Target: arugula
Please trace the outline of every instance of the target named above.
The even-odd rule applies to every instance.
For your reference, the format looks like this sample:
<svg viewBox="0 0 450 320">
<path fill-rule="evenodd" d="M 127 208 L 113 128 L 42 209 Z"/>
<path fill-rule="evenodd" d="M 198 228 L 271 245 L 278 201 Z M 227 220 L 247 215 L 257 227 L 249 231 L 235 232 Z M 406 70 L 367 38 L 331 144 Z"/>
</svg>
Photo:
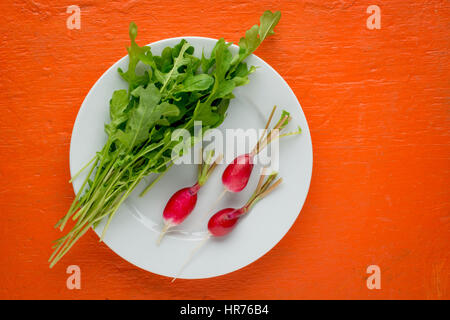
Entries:
<svg viewBox="0 0 450 320">
<path fill-rule="evenodd" d="M 260 18 L 260 25 L 255 25 L 250 29 L 246 31 L 245 36 L 240 39 L 239 44 L 240 49 L 237 61 L 241 62 L 258 48 L 260 44 L 264 41 L 266 37 L 274 34 L 274 28 L 277 24 L 281 17 L 281 13 L 278 11 L 273 13 L 269 11 L 265 11 Z"/>
<path fill-rule="evenodd" d="M 53 253 L 49 260 L 51 267 L 55 265 L 90 227 L 95 227 L 105 218 L 106 223 L 101 240 L 118 209 L 144 177 L 152 173 L 157 174 L 156 183 L 172 164 L 172 151 L 181 143 L 176 135 L 177 129 L 185 129 L 193 133 L 194 121 L 202 121 L 203 130 L 219 126 L 224 120 L 234 89 L 249 82 L 248 76 L 255 71 L 255 67 L 247 65 L 244 61 L 261 43 L 264 39 L 274 33 L 274 28 L 280 18 L 280 12 L 265 11 L 260 19 L 260 25 L 253 26 L 239 42 L 239 53 L 233 56 L 229 48 L 231 44 L 222 39 L 218 40 L 208 58 L 202 53 L 201 59 L 194 56 L 194 48 L 184 39 L 173 47 L 166 47 L 159 56 L 153 55 L 150 48 L 136 44 L 137 26 L 132 22 L 129 28 L 131 44 L 127 49 L 129 61 L 127 71 L 118 68 L 118 73 L 128 84 L 128 90 L 118 90 L 114 92 L 110 101 L 110 122 L 104 125 L 108 138 L 104 146 L 82 170 L 90 167 L 88 174 L 67 213 L 56 225 L 62 230 L 71 218 L 75 221 L 75 225 L 66 235 L 55 241 Z M 140 62 L 144 67 L 144 74 L 135 72 Z M 198 141 L 197 137 L 189 141 L 190 145 Z"/>
<path fill-rule="evenodd" d="M 129 29 L 129 33 L 131 44 L 127 49 L 129 58 L 129 64 L 127 72 L 123 72 L 120 68 L 118 70 L 119 74 L 129 83 L 130 87 L 130 92 L 134 88 L 139 84 L 145 82 L 145 76 L 138 76 L 135 71 L 136 71 L 136 67 L 139 61 L 146 58 L 146 53 L 150 51 L 150 48 L 145 46 L 141 47 L 137 44 L 135 40 L 137 36 L 137 27 L 135 23 L 131 21 Z"/>
</svg>

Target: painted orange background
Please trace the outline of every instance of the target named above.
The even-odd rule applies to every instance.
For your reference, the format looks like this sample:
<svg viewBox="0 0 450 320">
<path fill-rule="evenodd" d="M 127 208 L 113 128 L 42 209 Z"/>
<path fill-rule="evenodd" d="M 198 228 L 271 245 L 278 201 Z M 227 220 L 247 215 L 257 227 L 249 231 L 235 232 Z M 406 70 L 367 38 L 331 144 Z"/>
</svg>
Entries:
<svg viewBox="0 0 450 320">
<path fill-rule="evenodd" d="M 89 1 L 1 0 L 0 105 L 0 298 L 125 299 L 145 298 L 152 299 L 324 299 L 449 299 L 450 199 L 449 189 L 450 75 L 449 46 L 450 6 L 448 1 L 328 1 L 324 0 L 266 1 Z M 241 270 L 218 278 L 194 281 L 178 280 L 173 284 L 166 278 L 139 270 L 116 255 L 90 231 L 53 270 L 48 270 L 47 259 L 51 252 L 50 242 L 60 235 L 52 226 L 67 210 L 74 196 L 69 180 L 69 147 L 72 127 L 79 108 L 89 89 L 105 70 L 126 53 L 128 23 L 133 20 L 139 27 L 139 43 L 144 44 L 165 38 L 186 35 L 221 37 L 234 42 L 253 24 L 265 9 L 282 10 L 282 19 L 276 29 L 277 35 L 265 43 L 256 53 L 272 65 L 287 81 L 299 99 L 310 125 L 314 151 L 314 166 L 310 192 L 299 219 L 280 243 L 261 259 Z M 68 290 L 66 268 L 73 263 L 81 267 L 82 290 Z M 66 7 L 77 4 L 81 9 L 81 30 L 66 29 Z M 367 7 L 373 3 L 381 7 L 381 30 L 367 30 Z M 373 263 L 381 267 L 381 290 L 368 290 L 366 268 Z"/>
</svg>

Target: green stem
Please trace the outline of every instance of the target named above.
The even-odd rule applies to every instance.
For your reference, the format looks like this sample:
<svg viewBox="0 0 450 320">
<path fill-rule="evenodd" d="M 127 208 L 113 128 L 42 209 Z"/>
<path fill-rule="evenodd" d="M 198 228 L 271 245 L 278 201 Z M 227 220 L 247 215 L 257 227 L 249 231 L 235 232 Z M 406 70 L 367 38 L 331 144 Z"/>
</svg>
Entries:
<svg viewBox="0 0 450 320">
<path fill-rule="evenodd" d="M 141 197 L 145 195 L 157 182 L 161 179 L 170 168 L 173 164 L 173 161 L 167 168 L 167 169 L 158 175 L 145 189 L 141 192 L 139 196 Z"/>
<path fill-rule="evenodd" d="M 51 263 L 49 267 L 52 267 L 63 257 L 74 244 L 94 223 L 98 223 L 100 220 L 109 215 L 107 223 L 102 233 L 101 240 L 102 240 L 111 220 L 120 206 L 135 188 L 142 179 L 144 175 L 148 174 L 148 170 L 150 167 L 150 161 L 147 165 L 129 187 L 125 193 L 120 197 L 116 190 L 113 190 L 120 178 L 126 170 L 143 156 L 149 152 L 163 145 L 164 141 L 137 154 L 123 169 L 114 172 L 113 168 L 122 150 L 116 150 L 115 155 L 112 160 L 110 157 L 107 164 L 105 154 L 109 149 L 111 143 L 109 140 L 102 151 L 101 161 L 94 179 L 93 184 L 85 196 L 86 197 L 83 205 L 78 211 L 73 218 L 74 220 L 78 219 L 77 223 L 71 231 L 57 241 L 56 248 L 50 258 Z M 165 150 L 169 148 L 171 144 L 166 144 L 157 154 L 153 159 L 153 163 L 157 162 Z M 193 123 L 195 119 L 191 118 L 183 128 L 189 128 Z M 111 200 L 111 204 L 104 208 L 103 206 Z M 116 196 L 118 200 L 113 200 Z M 76 203 L 74 207 L 79 206 Z"/>
<path fill-rule="evenodd" d="M 93 158 L 78 171 L 69 181 L 69 183 L 73 183 L 71 182 L 78 177 L 94 160 L 98 158 L 98 157 L 97 153 Z"/>
<path fill-rule="evenodd" d="M 71 217 L 74 212 L 79 206 L 79 199 L 84 190 L 85 187 L 90 177 L 98 162 L 98 158 L 97 157 L 96 161 L 89 172 L 81 187 L 71 205 L 67 214 L 59 221 L 57 223 L 55 226 L 56 227 L 60 226 L 60 230 L 62 230 L 70 217 Z"/>
<path fill-rule="evenodd" d="M 79 238 L 85 234 L 90 227 L 92 225 L 88 225 L 70 242 L 68 242 L 67 247 L 66 245 L 65 249 L 56 255 L 52 262 L 51 261 L 50 268 L 51 268 L 61 259 L 76 242 Z"/>
<path fill-rule="evenodd" d="M 104 228 L 101 236 L 100 241 L 104 240 L 103 239 L 110 222 L 118 209 L 120 206 L 134 189 L 141 180 L 143 178 L 144 174 L 146 171 L 145 169 L 148 169 L 149 165 L 146 167 L 135 180 L 129 188 L 121 198 L 117 205 L 114 206 L 114 211 L 111 213 L 107 223 Z"/>
</svg>

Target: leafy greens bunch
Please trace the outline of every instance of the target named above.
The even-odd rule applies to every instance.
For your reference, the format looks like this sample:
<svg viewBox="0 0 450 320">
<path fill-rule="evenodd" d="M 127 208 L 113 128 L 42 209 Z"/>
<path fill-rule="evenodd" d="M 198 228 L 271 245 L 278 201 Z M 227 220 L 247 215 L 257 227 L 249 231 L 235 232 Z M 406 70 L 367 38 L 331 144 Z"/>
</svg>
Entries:
<svg viewBox="0 0 450 320">
<path fill-rule="evenodd" d="M 180 142 L 174 131 L 178 129 L 186 129 L 193 133 L 194 121 L 201 121 L 204 130 L 218 126 L 223 122 L 234 88 L 249 83 L 248 75 L 256 70 L 254 66 L 249 67 L 244 61 L 262 42 L 266 37 L 274 34 L 274 28 L 281 16 L 280 12 L 265 11 L 260 19 L 260 25 L 254 25 L 239 42 L 239 52 L 233 56 L 229 49 L 230 43 L 226 43 L 223 38 L 217 41 L 208 59 L 204 55 L 200 58 L 194 57 L 194 48 L 184 39 L 173 47 L 166 47 L 159 56 L 152 54 L 150 47 L 136 44 L 137 26 L 132 22 L 129 28 L 131 44 L 127 49 L 129 58 L 128 71 L 118 70 L 120 75 L 128 84 L 128 90 L 118 90 L 114 92 L 110 101 L 110 122 L 104 126 L 109 139 L 99 153 L 71 179 L 76 178 L 80 172 L 91 167 L 68 212 L 55 226 L 63 230 L 70 218 L 76 222 L 69 232 L 54 243 L 54 251 L 49 260 L 51 268 L 63 257 L 79 238 L 85 234 L 89 228 L 96 227 L 104 218 L 107 221 L 100 239 L 101 242 L 112 218 L 120 206 L 144 177 L 151 173 L 161 176 L 171 165 L 171 156 L 173 148 Z M 140 72 L 136 69 L 139 63 L 144 65 L 145 72 Z"/>
</svg>

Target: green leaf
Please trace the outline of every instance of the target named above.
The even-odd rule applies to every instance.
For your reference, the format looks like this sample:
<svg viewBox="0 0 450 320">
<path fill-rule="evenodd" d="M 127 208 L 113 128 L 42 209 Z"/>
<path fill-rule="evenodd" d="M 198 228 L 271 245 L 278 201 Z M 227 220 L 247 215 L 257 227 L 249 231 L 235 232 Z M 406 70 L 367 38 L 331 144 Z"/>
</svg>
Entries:
<svg viewBox="0 0 450 320">
<path fill-rule="evenodd" d="M 140 144 L 148 139 L 150 130 L 157 124 L 163 125 L 167 124 L 168 120 L 161 117 L 173 117 L 179 115 L 179 108 L 172 104 L 165 102 L 158 104 L 160 100 L 161 96 L 159 91 L 154 84 L 150 84 L 147 88 L 139 87 L 132 92 L 132 96 L 139 97 L 139 103 L 137 108 L 133 112 L 127 124 L 127 129 L 125 133 L 119 133 L 119 140 L 131 149 L 135 146 Z"/>
<path fill-rule="evenodd" d="M 178 69 L 182 66 L 188 64 L 191 60 L 187 58 L 183 57 L 185 52 L 190 46 L 188 43 L 184 43 L 181 49 L 180 50 L 179 54 L 175 59 L 172 67 L 169 72 L 165 73 L 159 72 L 158 70 L 157 75 L 157 76 L 162 84 L 160 91 L 163 92 L 171 81 L 173 81 L 179 74 L 179 73 Z"/>
<path fill-rule="evenodd" d="M 163 118 L 159 120 L 155 123 L 158 125 L 163 126 L 170 126 L 170 122 L 165 118 Z"/>
<path fill-rule="evenodd" d="M 232 55 L 230 51 L 228 50 L 228 46 L 225 42 L 223 38 L 218 41 L 218 42 L 215 53 L 215 61 L 216 65 L 215 74 L 216 82 L 218 78 L 220 80 L 221 80 L 225 78 L 226 73 L 229 69 L 231 65 Z"/>
<path fill-rule="evenodd" d="M 148 65 L 154 69 L 157 69 L 156 64 L 154 60 L 154 58 L 151 52 L 151 50 L 148 50 L 145 54 L 140 56 L 140 61 L 147 65 Z"/>
<path fill-rule="evenodd" d="M 149 136 L 149 140 L 152 141 L 158 141 L 162 139 L 163 137 L 163 133 L 161 129 L 156 129 L 156 127 L 153 127 L 150 132 Z"/>
<path fill-rule="evenodd" d="M 232 92 L 236 86 L 235 78 L 232 80 L 225 80 L 221 82 L 220 83 L 216 92 L 215 93 L 214 97 L 215 99 L 227 97 L 228 95 L 232 93 Z"/>
<path fill-rule="evenodd" d="M 160 119 L 162 114 L 160 108 L 156 108 L 161 97 L 159 91 L 154 84 L 150 84 L 145 89 L 141 86 L 135 89 L 132 93 L 132 95 L 139 98 L 139 103 L 136 109 L 134 109 L 127 123 L 127 145 L 130 149 L 143 142 L 148 138 L 149 130 L 155 125 L 156 121 Z"/>
<path fill-rule="evenodd" d="M 129 100 L 128 94 L 126 90 L 115 90 L 112 97 L 110 101 L 110 123 L 105 125 L 105 130 L 108 135 L 111 136 L 116 132 L 118 126 L 125 122 L 129 118 L 125 110 L 128 106 Z"/>
<path fill-rule="evenodd" d="M 173 47 L 172 51 L 172 55 L 174 59 L 179 56 L 182 49 L 185 44 L 187 44 L 189 45 L 187 49 L 184 51 L 188 54 L 192 55 L 194 52 L 194 47 L 189 44 L 185 39 L 182 39 L 178 44 Z"/>
<path fill-rule="evenodd" d="M 181 92 L 185 92 L 200 91 L 208 89 L 214 82 L 214 78 L 207 74 L 200 74 L 196 75 L 188 76 L 183 82 Z"/>
<path fill-rule="evenodd" d="M 263 42 L 266 37 L 274 34 L 274 28 L 278 23 L 281 17 L 281 12 L 277 11 L 273 13 L 267 9 L 260 18 L 260 23 L 259 32 L 258 30 L 259 35 L 260 43 Z"/>
<path fill-rule="evenodd" d="M 212 66 L 214 62 L 214 58 L 212 54 L 211 54 L 210 58 L 206 58 L 206 57 L 204 54 L 204 52 L 202 52 L 201 63 L 202 73 L 203 71 L 206 75 L 208 73 Z"/>
<path fill-rule="evenodd" d="M 136 71 L 136 67 L 138 63 L 141 58 L 146 59 L 145 54 L 151 49 L 146 46 L 140 47 L 135 41 L 137 34 L 137 27 L 135 23 L 131 21 L 129 28 L 129 33 L 131 44 L 127 49 L 129 58 L 129 63 L 127 72 L 123 72 L 119 67 L 119 73 L 129 84 L 131 89 L 134 89 L 137 85 L 143 81 L 142 76 L 137 76 L 135 72 Z"/>
<path fill-rule="evenodd" d="M 163 102 L 157 106 L 157 112 L 158 112 L 162 115 L 160 116 L 174 117 L 178 116 L 180 112 L 179 108 L 176 105 L 168 103 L 169 102 Z"/>
<path fill-rule="evenodd" d="M 250 29 L 246 31 L 245 36 L 240 39 L 239 44 L 240 49 L 239 51 L 239 55 L 242 56 L 241 60 L 243 60 L 254 51 L 255 51 L 260 44 L 261 43 L 259 37 L 258 39 L 259 30 L 259 26 L 257 25 L 253 25 Z"/>
<path fill-rule="evenodd" d="M 241 62 L 237 67 L 233 73 L 233 76 L 238 77 L 246 77 L 250 74 L 254 72 L 256 69 L 256 67 L 255 66 L 251 66 L 249 69 L 245 62 Z"/>
<path fill-rule="evenodd" d="M 260 25 L 255 25 L 246 32 L 245 37 L 242 37 L 239 42 L 239 58 L 233 61 L 233 65 L 235 66 L 241 62 L 256 50 L 263 41 L 269 36 L 274 34 L 274 28 L 280 20 L 281 16 L 280 10 L 273 13 L 267 9 L 260 18 Z"/>
<path fill-rule="evenodd" d="M 280 120 L 278 121 L 282 121 L 284 119 L 282 118 L 288 117 L 288 118 L 290 117 L 290 113 L 288 111 L 284 110 L 282 110 L 282 115 L 281 113 Z M 289 121 L 287 118 L 280 127 L 279 129 L 281 130 L 283 128 L 289 123 Z"/>
<path fill-rule="evenodd" d="M 231 65 L 232 55 L 228 48 L 228 46 L 222 37 L 216 44 L 214 54 L 215 52 L 215 69 L 213 73 L 214 79 L 214 84 L 211 92 L 205 102 L 198 101 L 198 102 L 193 115 L 195 120 L 202 121 L 203 125 L 213 127 L 222 120 L 220 115 L 214 111 L 211 104 L 212 104 L 214 100 L 230 95 L 235 85 L 233 81 L 228 81 L 224 79 Z"/>
<path fill-rule="evenodd" d="M 117 90 L 113 92 L 112 100 L 111 98 L 110 103 L 110 116 L 111 120 L 114 120 L 123 116 L 123 114 L 127 106 L 129 101 L 128 94 L 127 90 Z"/>
<path fill-rule="evenodd" d="M 209 101 L 203 102 L 198 101 L 198 103 L 194 111 L 194 119 L 197 121 L 202 121 L 202 125 L 205 126 L 213 126 L 220 120 L 220 116 L 212 111 L 211 104 Z"/>
<path fill-rule="evenodd" d="M 202 52 L 201 64 L 202 70 L 204 73 L 208 73 L 210 69 L 211 69 L 215 62 L 216 56 L 215 58 L 215 53 L 218 47 L 225 43 L 224 39 L 222 38 L 217 41 L 211 52 L 210 58 L 206 58 L 204 54 L 204 52 Z M 227 44 L 227 46 L 230 46 L 232 44 Z"/>
<path fill-rule="evenodd" d="M 215 123 L 215 127 L 219 126 L 224 120 L 226 115 L 226 112 L 228 108 L 230 101 L 230 99 L 221 99 L 221 100 L 217 106 L 217 113 L 219 116 L 219 120 Z"/>
<path fill-rule="evenodd" d="M 234 84 L 234 86 L 239 86 L 246 85 L 249 81 L 248 77 L 234 77 L 232 80 Z"/>
</svg>

